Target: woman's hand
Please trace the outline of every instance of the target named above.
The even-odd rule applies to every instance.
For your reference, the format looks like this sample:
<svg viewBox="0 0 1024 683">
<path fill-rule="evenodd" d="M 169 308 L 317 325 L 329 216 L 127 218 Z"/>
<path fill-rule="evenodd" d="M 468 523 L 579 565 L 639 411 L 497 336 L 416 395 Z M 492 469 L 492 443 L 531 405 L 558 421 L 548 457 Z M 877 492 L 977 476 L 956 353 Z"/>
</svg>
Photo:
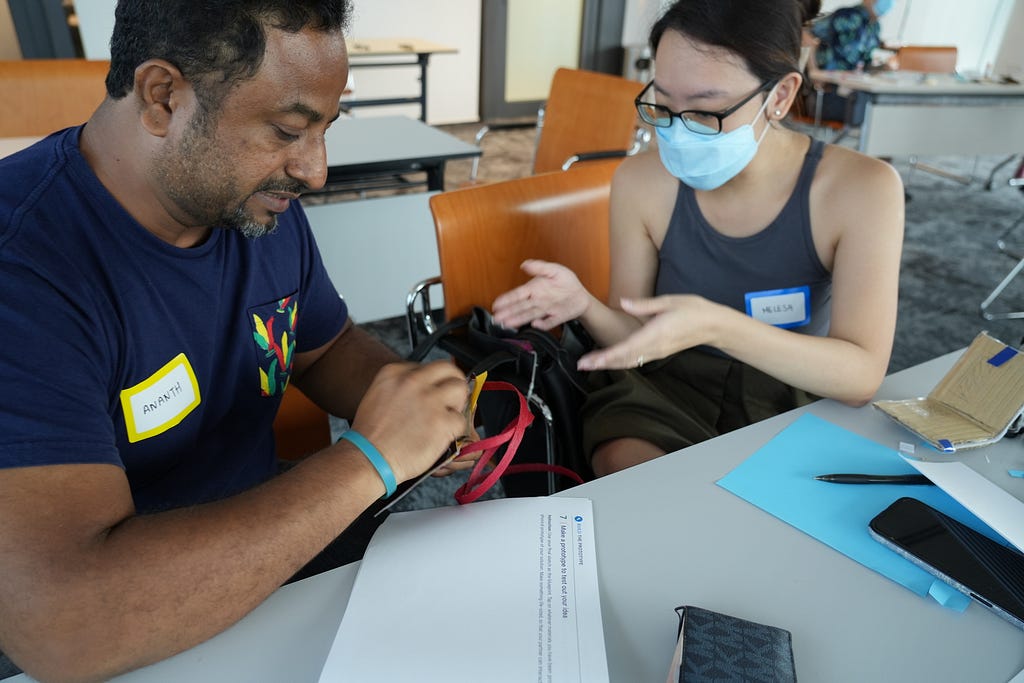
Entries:
<svg viewBox="0 0 1024 683">
<path fill-rule="evenodd" d="M 704 344 L 712 344 L 714 324 L 721 307 L 699 296 L 693 295 L 664 295 L 659 297 L 621 300 L 621 306 L 623 311 L 645 321 L 640 328 L 618 343 L 584 355 L 578 362 L 579 370 L 622 369 L 640 367 L 646 362 L 663 358 L 682 350 Z"/>
<path fill-rule="evenodd" d="M 570 320 L 581 317 L 588 308 L 592 298 L 573 272 L 567 267 L 554 263 L 538 260 L 526 260 L 521 266 L 522 270 L 532 277 L 529 282 L 499 296 L 492 305 L 492 311 L 495 322 L 509 329 L 517 328 L 528 323 L 537 329 L 548 330 Z"/>
</svg>

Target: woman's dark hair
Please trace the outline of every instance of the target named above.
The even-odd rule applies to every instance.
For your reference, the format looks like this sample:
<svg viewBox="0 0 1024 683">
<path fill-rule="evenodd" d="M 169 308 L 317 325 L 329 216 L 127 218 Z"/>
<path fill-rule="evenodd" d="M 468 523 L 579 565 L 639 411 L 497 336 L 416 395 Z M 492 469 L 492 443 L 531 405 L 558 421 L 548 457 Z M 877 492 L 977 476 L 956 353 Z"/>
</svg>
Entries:
<svg viewBox="0 0 1024 683">
<path fill-rule="evenodd" d="M 113 99 L 124 97 L 133 90 L 135 69 L 146 60 L 157 58 L 166 60 L 176 66 L 192 84 L 202 107 L 211 113 L 232 86 L 255 75 L 261 65 L 266 45 L 266 28 L 271 27 L 294 33 L 307 28 L 327 32 L 345 30 L 350 14 L 349 0 L 119 0 L 115 12 L 115 24 L 110 43 L 111 65 L 106 81 L 107 92 Z"/>
<path fill-rule="evenodd" d="M 809 25 L 822 14 L 821 9 L 821 0 L 798 0 L 802 14 L 802 23 L 805 25 Z"/>
<path fill-rule="evenodd" d="M 676 0 L 653 25 L 650 35 L 651 50 L 655 52 L 665 31 L 673 30 L 697 42 L 725 49 L 742 58 L 750 72 L 763 81 L 774 80 L 799 69 L 802 24 L 814 16 L 812 5 L 821 3 L 801 0 Z"/>
</svg>

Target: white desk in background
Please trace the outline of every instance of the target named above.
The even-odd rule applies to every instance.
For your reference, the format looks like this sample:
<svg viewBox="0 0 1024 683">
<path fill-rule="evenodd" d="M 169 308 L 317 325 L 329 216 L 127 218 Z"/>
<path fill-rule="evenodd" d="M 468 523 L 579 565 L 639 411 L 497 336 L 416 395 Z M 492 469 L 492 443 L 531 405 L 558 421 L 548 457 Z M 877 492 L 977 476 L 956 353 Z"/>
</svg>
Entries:
<svg viewBox="0 0 1024 683">
<path fill-rule="evenodd" d="M 1006 682 L 1024 668 L 1024 633 L 975 603 L 960 615 L 915 594 L 721 488 L 714 483 L 806 411 L 885 444 L 906 439 L 906 431 L 871 407 L 853 409 L 831 401 L 822 401 L 570 490 L 563 494 L 593 499 L 603 622 L 611 681 L 626 683 L 663 683 L 675 643 L 676 605 L 690 604 L 791 630 L 798 680 L 861 683 L 867 681 Z M 207 642 L 163 662 L 116 679 L 116 683 L 152 683 L 225 681 L 314 683 L 318 678 L 354 580 L 357 563 L 284 587 L 236 625 Z M 902 398 L 926 394 L 949 369 L 959 354 L 950 354 L 887 378 L 877 398 Z M 985 450 L 993 461 L 1024 450 L 1021 441 L 1007 439 Z M 1024 500 L 1024 480 L 1013 480 L 1013 493 Z M 457 645 L 452 649 L 452 667 L 464 664 Z M 458 599 L 457 581 L 452 588 L 453 599 Z"/>
<path fill-rule="evenodd" d="M 415 38 L 387 38 L 369 39 L 349 38 L 347 42 L 350 69 L 413 66 L 418 65 L 420 72 L 419 94 L 415 96 L 374 98 L 362 98 L 357 95 L 343 101 L 347 107 L 378 106 L 417 103 L 420 107 L 420 120 L 425 122 L 427 113 L 427 82 L 429 58 L 434 54 L 452 54 L 458 51 L 454 48 Z M 415 57 L 409 61 L 408 57 Z"/>
<path fill-rule="evenodd" d="M 0 138 L 0 159 L 8 156 L 28 147 L 42 139 L 38 136 Z"/>
<path fill-rule="evenodd" d="M 433 219 L 429 207 L 429 199 L 434 193 L 416 193 L 308 206 L 304 206 L 326 268 L 336 288 L 345 299 L 354 321 L 363 322 L 405 315 L 405 298 L 410 288 L 418 281 L 435 276 L 440 272 Z"/>
<path fill-rule="evenodd" d="M 342 189 L 376 189 L 380 187 L 394 187 L 393 176 L 425 171 L 428 191 L 440 191 L 444 189 L 444 172 L 446 161 L 481 156 L 480 148 L 417 120 L 402 116 L 363 117 L 341 118 L 332 125 L 326 136 L 328 172 L 327 183 L 329 187 Z"/>
<path fill-rule="evenodd" d="M 906 72 L 885 72 L 871 74 L 835 71 L 821 72 L 815 81 L 837 85 L 840 95 L 848 90 L 868 99 L 858 145 L 859 151 L 875 156 L 964 155 L 1007 154 L 1024 150 L 1024 85 L 968 81 L 948 74 L 926 74 Z"/>
</svg>

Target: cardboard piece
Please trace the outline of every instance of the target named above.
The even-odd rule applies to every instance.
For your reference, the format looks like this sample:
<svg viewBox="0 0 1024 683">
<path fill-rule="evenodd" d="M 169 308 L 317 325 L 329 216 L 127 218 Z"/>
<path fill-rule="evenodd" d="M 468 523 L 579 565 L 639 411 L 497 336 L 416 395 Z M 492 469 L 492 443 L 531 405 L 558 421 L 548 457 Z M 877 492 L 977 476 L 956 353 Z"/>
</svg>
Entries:
<svg viewBox="0 0 1024 683">
<path fill-rule="evenodd" d="M 901 400 L 876 401 L 873 405 L 928 443 L 940 450 L 949 452 L 983 446 L 997 441 L 1003 437 L 1012 423 L 1024 411 L 1024 354 L 983 332 L 978 335 L 953 367 L 926 397 Z"/>
</svg>

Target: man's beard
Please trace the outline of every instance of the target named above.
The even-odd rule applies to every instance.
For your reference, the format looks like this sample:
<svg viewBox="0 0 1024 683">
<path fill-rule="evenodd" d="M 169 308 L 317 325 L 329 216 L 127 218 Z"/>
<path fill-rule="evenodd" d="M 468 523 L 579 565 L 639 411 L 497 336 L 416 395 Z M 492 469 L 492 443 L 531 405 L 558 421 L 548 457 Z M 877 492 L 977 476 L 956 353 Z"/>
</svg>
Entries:
<svg viewBox="0 0 1024 683">
<path fill-rule="evenodd" d="M 227 211 L 220 216 L 214 225 L 218 227 L 239 232 L 244 237 L 254 239 L 272 234 L 278 229 L 278 215 L 272 215 L 267 223 L 260 223 L 246 208 L 245 204 L 252 195 L 231 211 Z M 278 181 L 267 183 L 259 187 L 253 194 L 261 192 L 284 192 L 297 195 L 308 189 L 305 185 L 296 181 Z"/>
<path fill-rule="evenodd" d="M 250 239 L 254 239 L 272 234 L 278 229 L 278 220 L 276 215 L 271 217 L 270 222 L 265 224 L 256 221 L 254 217 L 246 211 L 244 205 L 239 205 L 232 214 L 224 215 L 217 225 L 221 227 L 237 231 L 243 236 Z"/>
<path fill-rule="evenodd" d="M 235 230 L 245 237 L 253 239 L 274 233 L 278 226 L 278 217 L 272 214 L 266 223 L 259 222 L 245 205 L 258 192 L 281 192 L 297 195 L 309 188 L 303 183 L 291 178 L 266 181 L 233 208 L 226 208 L 227 200 L 238 197 L 238 188 L 229 172 L 231 167 L 225 165 L 214 149 L 215 120 L 200 107 L 193 117 L 183 138 L 174 152 L 159 160 L 160 177 L 169 195 L 180 207 L 184 208 L 197 223 L 212 227 Z M 193 188 L 197 181 L 208 191 L 197 196 Z M 209 186 L 219 181 L 218 186 Z"/>
</svg>

